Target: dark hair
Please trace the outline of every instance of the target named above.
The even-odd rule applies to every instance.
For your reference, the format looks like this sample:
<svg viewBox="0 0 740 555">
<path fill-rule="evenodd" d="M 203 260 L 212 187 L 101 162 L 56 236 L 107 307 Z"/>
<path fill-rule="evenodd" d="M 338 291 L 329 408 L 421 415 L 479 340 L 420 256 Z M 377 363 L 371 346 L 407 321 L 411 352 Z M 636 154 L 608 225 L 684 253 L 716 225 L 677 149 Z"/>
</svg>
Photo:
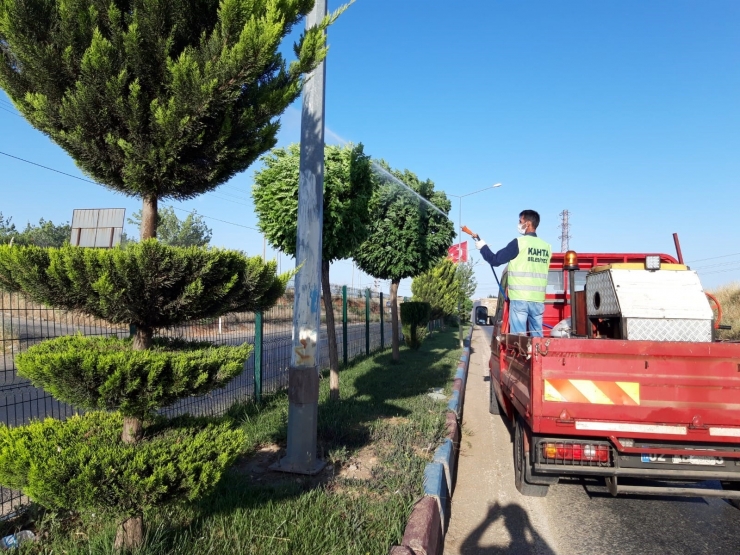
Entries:
<svg viewBox="0 0 740 555">
<path fill-rule="evenodd" d="M 540 221 L 540 217 L 539 213 L 533 210 L 523 210 L 519 215 L 520 218 L 531 223 L 534 229 L 538 228 Z"/>
</svg>

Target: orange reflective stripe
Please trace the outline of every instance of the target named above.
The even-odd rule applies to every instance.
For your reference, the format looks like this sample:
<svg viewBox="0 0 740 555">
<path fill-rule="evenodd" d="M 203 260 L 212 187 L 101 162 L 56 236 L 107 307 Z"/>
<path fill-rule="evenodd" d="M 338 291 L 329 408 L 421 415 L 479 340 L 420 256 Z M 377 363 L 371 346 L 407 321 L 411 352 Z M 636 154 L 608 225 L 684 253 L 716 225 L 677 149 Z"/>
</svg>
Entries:
<svg viewBox="0 0 740 555">
<path fill-rule="evenodd" d="M 640 384 L 635 382 L 619 382 L 567 379 L 550 379 L 544 381 L 544 400 L 551 402 L 565 402 L 630 406 L 640 405 Z"/>
<path fill-rule="evenodd" d="M 562 400 L 559 402 L 573 402 L 588 403 L 590 402 L 574 385 L 570 380 L 545 380 L 546 390 L 548 383 L 560 395 Z M 546 395 L 545 400 L 550 400 L 554 401 L 557 399 L 548 399 Z"/>
</svg>

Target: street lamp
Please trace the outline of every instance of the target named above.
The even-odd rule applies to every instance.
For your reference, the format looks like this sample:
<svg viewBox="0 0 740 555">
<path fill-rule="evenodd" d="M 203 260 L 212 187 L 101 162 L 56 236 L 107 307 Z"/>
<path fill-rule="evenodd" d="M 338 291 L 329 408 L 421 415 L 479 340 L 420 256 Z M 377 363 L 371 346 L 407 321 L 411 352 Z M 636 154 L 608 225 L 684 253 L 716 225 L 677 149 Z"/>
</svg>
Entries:
<svg viewBox="0 0 740 555">
<path fill-rule="evenodd" d="M 458 237 L 460 237 L 460 231 L 462 228 L 462 198 L 493 189 L 501 187 L 502 183 L 496 183 L 491 186 L 469 193 L 462 195 L 456 195 L 447 193 L 448 196 L 459 198 L 459 216 Z M 459 338 L 460 348 L 464 347 L 461 322 L 461 308 L 460 299 L 458 295 L 458 306 L 459 328 Z M 461 245 L 460 239 L 457 244 Z"/>
</svg>

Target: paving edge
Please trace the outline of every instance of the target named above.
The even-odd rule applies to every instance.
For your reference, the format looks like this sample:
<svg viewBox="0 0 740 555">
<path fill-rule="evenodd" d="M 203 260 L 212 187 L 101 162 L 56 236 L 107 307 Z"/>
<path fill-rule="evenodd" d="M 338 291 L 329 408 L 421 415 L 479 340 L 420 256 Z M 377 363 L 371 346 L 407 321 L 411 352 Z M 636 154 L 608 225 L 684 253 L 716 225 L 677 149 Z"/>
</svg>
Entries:
<svg viewBox="0 0 740 555">
<path fill-rule="evenodd" d="M 458 459 L 460 443 L 463 405 L 470 358 L 470 346 L 473 330 L 472 325 L 466 339 L 468 346 L 463 349 L 454 379 L 452 396 L 448 404 L 446 419 L 447 436 L 435 451 L 433 461 L 426 466 L 424 472 L 424 496 L 415 505 L 409 517 L 400 546 L 392 546 L 388 555 L 442 555 L 445 535 L 449 521 L 451 505 L 450 501 L 454 489 L 456 464 Z"/>
</svg>

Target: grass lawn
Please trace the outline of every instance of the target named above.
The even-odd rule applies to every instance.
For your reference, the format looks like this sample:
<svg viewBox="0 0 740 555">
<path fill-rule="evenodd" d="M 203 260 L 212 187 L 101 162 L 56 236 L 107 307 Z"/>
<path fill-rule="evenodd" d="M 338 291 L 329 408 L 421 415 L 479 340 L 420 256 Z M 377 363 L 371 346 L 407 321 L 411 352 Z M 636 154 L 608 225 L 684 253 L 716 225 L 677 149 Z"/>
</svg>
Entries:
<svg viewBox="0 0 740 555">
<path fill-rule="evenodd" d="M 402 347 L 400 363 L 392 364 L 390 349 L 352 364 L 340 373 L 341 400 L 332 403 L 328 398 L 328 378 L 321 381 L 318 436 L 320 453 L 328 466 L 317 478 L 273 473 L 266 468 L 284 453 L 287 424 L 287 394 L 276 395 L 260 405 L 251 404 L 234 408 L 231 415 L 246 430 L 250 439 L 250 452 L 226 475 L 214 493 L 194 505 L 145 515 L 147 542 L 141 553 L 152 554 L 364 554 L 386 554 L 390 546 L 399 542 L 413 503 L 422 495 L 422 472 L 445 433 L 446 402 L 435 401 L 427 395 L 430 388 L 444 388 L 449 395 L 460 352 L 456 329 L 431 334 L 416 353 Z M 97 520 L 93 515 L 83 515 L 77 520 L 45 517 L 37 524 L 46 541 L 25 546 L 18 553 L 73 554 L 111 554 L 116 523 Z"/>
</svg>

